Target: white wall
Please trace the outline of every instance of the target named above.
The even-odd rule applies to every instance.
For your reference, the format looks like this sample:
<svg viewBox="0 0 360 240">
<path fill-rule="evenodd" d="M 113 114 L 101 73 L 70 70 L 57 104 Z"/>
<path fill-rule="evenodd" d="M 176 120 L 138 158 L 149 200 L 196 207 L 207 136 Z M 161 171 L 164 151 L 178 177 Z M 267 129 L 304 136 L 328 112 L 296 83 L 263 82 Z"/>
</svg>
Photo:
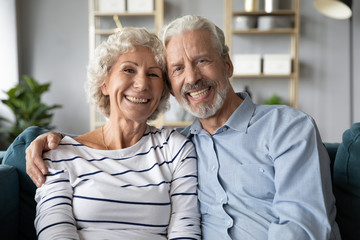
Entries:
<svg viewBox="0 0 360 240">
<path fill-rule="evenodd" d="M 27 74 L 33 77 L 41 83 L 52 82 L 49 92 L 44 94 L 44 100 L 49 104 L 62 104 L 63 107 L 54 111 L 53 125 L 59 130 L 70 133 L 77 134 L 82 134 L 89 131 L 89 109 L 84 92 L 84 84 L 86 80 L 86 67 L 88 59 L 88 0 L 30 0 L 18 0 L 19 8 L 18 12 L 20 19 L 20 48 L 21 74 Z"/>
<path fill-rule="evenodd" d="M 12 88 L 18 81 L 18 54 L 17 49 L 16 16 L 16 0 L 7 0 L 5 1 L 0 1 L 0 32 L 1 30 L 0 46 L 0 100 L 6 98 L 6 94 L 2 91 L 6 91 Z M 0 102 L 0 116 L 5 116 L 10 119 L 12 119 L 11 110 Z"/>
<path fill-rule="evenodd" d="M 337 20 L 326 17 L 317 12 L 313 7 L 312 1 L 302 1 L 301 11 L 301 29 L 300 52 L 300 60 L 301 64 L 300 71 L 299 96 L 300 108 L 313 116 L 317 123 L 324 140 L 329 141 L 340 141 L 343 131 L 350 127 L 350 117 L 349 82 L 350 70 L 349 66 L 350 62 L 349 57 L 349 35 L 350 27 L 349 20 Z M 353 1 L 354 23 L 354 30 L 357 35 L 354 39 L 354 43 L 359 42 L 360 10 L 360 3 L 357 1 Z M 359 65 L 359 46 L 354 45 L 353 54 L 358 57 L 355 59 L 354 66 Z M 360 107 L 359 94 L 355 91 L 355 96 L 358 100 L 354 102 L 354 111 Z M 357 89 L 359 89 L 359 84 L 360 72 L 356 69 L 357 73 L 354 72 L 354 79 L 357 84 Z M 356 122 L 360 121 L 360 116 L 357 110 L 354 120 Z"/>
<path fill-rule="evenodd" d="M 87 132 L 89 128 L 89 113 L 84 94 L 83 85 L 86 79 L 86 65 L 88 58 L 88 0 L 61 0 L 18 0 L 21 26 L 20 32 L 21 60 L 21 73 L 29 74 L 41 82 L 52 81 L 50 93 L 46 94 L 45 98 L 50 104 L 59 103 L 63 104 L 63 109 L 55 111 L 54 124 L 62 131 L 79 134 Z M 301 0 L 300 74 L 299 89 L 299 108 L 313 116 L 317 123 L 324 141 L 333 142 L 341 141 L 342 132 L 350 126 L 349 113 L 349 70 L 348 66 L 349 36 L 348 22 L 344 20 L 334 20 L 321 15 L 315 11 L 312 0 Z M 224 10 L 223 1 L 215 0 L 165 0 L 165 23 L 181 15 L 190 14 L 202 15 L 215 22 L 218 26 L 223 28 L 224 22 Z M 353 1 L 354 15 L 354 66 L 359 66 L 360 60 L 359 46 L 355 44 L 360 41 L 360 5 L 359 1 Z M 355 121 L 360 121 L 360 97 L 356 90 L 360 90 L 360 69 L 354 68 Z"/>
</svg>

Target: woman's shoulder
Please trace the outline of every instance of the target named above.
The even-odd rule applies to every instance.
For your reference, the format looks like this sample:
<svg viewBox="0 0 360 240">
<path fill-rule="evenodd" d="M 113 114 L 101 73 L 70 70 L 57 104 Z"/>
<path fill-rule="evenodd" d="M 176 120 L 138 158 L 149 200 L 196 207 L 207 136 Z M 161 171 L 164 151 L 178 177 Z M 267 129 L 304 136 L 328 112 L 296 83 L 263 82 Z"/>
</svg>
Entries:
<svg viewBox="0 0 360 240">
<path fill-rule="evenodd" d="M 67 136 L 65 136 L 60 142 L 57 148 L 55 149 L 44 152 L 43 155 L 44 160 L 52 161 L 62 159 L 70 159 L 74 158 L 74 156 L 80 155 L 84 152 L 86 152 L 85 150 L 87 147 L 81 143 L 77 141 L 71 137 Z"/>
</svg>

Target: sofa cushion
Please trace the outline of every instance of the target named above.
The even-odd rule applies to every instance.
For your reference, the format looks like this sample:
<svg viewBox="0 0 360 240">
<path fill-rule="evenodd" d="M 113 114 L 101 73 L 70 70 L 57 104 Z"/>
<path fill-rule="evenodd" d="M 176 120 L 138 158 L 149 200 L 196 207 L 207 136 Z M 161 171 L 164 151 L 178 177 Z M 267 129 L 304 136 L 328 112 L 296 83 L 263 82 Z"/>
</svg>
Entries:
<svg viewBox="0 0 360 240">
<path fill-rule="evenodd" d="M 9 165 L 14 167 L 17 169 L 19 185 L 19 224 L 18 239 L 36 239 L 36 235 L 34 225 L 34 221 L 36 209 L 36 203 L 34 199 L 36 188 L 35 184 L 31 180 L 26 173 L 26 169 L 25 150 L 35 138 L 39 135 L 48 131 L 49 130 L 42 129 L 38 127 L 29 127 L 20 134 L 9 147 L 7 150 L 3 160 L 3 164 Z"/>
<path fill-rule="evenodd" d="M 343 239 L 357 239 L 360 235 L 360 160 L 360 123 L 354 123 L 352 127 L 343 133 L 343 140 L 338 149 L 334 165 L 334 192 L 336 199 L 336 204 L 338 212 L 337 215 L 337 221 L 339 225 L 341 233 Z"/>
<path fill-rule="evenodd" d="M 0 165 L 0 187 L 1 191 L 0 198 L 0 204 L 1 208 L 0 215 L 0 233 L 1 239 L 16 239 L 16 234 L 18 230 L 18 216 L 19 212 L 18 211 L 19 199 L 18 176 L 17 171 L 15 167 L 4 165 Z"/>
</svg>

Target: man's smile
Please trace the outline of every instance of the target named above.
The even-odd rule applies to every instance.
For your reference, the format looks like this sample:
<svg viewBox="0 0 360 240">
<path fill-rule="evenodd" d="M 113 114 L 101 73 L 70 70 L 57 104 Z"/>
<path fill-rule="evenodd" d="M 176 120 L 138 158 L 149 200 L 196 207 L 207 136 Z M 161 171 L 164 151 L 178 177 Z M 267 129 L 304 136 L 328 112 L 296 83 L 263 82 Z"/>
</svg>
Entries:
<svg viewBox="0 0 360 240">
<path fill-rule="evenodd" d="M 188 96 L 189 95 L 193 98 L 198 98 L 205 95 L 210 91 L 210 87 L 209 87 L 196 91 L 192 92 L 188 92 Z"/>
</svg>

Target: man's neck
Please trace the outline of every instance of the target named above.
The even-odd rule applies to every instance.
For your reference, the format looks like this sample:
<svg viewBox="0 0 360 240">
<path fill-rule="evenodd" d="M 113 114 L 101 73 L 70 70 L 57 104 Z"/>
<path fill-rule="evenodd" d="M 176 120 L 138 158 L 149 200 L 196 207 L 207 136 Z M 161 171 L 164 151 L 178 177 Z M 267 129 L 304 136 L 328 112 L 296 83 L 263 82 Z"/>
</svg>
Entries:
<svg viewBox="0 0 360 240">
<path fill-rule="evenodd" d="M 221 109 L 214 115 L 208 118 L 205 118 L 199 119 L 200 123 L 201 123 L 203 128 L 211 134 L 214 134 L 216 131 L 218 129 L 224 125 L 233 113 L 240 105 L 243 101 L 234 91 L 230 91 Z"/>
</svg>

